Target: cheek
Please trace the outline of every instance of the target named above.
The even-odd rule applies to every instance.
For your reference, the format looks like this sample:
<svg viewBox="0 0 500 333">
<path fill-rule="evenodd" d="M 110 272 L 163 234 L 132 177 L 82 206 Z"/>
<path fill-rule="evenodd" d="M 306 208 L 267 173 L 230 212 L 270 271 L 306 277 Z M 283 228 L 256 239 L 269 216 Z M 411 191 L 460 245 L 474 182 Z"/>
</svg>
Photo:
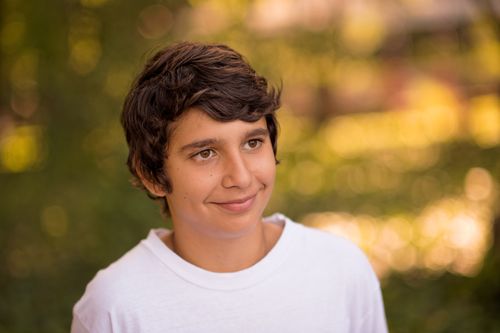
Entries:
<svg viewBox="0 0 500 333">
<path fill-rule="evenodd" d="M 262 182 L 271 187 L 274 183 L 276 171 L 276 165 L 274 156 L 271 151 L 271 154 L 267 154 L 264 158 L 260 160 L 256 168 L 256 173 Z"/>
<path fill-rule="evenodd" d="M 276 165 L 274 159 L 274 157 L 272 161 L 272 162 L 269 163 L 266 174 L 266 177 L 268 181 L 268 184 L 266 184 L 270 186 L 274 185 L 275 178 L 276 174 Z"/>
<path fill-rule="evenodd" d="M 174 192 L 177 190 L 179 194 L 181 194 L 184 199 L 191 200 L 191 199 L 195 200 L 206 195 L 213 187 L 217 177 L 217 173 L 216 170 L 204 170 L 197 168 L 184 168 L 175 174 L 175 178 L 172 182 Z"/>
</svg>

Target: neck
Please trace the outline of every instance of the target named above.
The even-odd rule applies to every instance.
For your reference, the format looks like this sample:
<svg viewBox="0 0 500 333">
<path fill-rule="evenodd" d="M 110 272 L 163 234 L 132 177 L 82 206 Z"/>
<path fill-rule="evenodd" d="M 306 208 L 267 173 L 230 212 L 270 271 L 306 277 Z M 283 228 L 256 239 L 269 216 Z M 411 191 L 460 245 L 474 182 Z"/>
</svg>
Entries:
<svg viewBox="0 0 500 333">
<path fill-rule="evenodd" d="M 253 265 L 263 258 L 272 248 L 278 240 L 282 230 L 281 227 L 272 223 L 267 223 L 259 222 L 251 232 L 234 238 L 222 238 L 208 237 L 205 235 L 183 233 L 182 228 L 174 228 L 174 230 L 165 241 L 165 242 L 174 252 L 185 260 L 203 269 L 214 272 L 234 272 L 242 270 Z"/>
</svg>

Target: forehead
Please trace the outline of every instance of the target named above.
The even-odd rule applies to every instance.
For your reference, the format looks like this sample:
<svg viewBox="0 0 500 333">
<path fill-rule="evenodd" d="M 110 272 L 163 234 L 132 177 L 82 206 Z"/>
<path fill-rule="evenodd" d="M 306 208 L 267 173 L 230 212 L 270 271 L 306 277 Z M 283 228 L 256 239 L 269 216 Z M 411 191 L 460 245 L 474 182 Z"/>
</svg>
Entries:
<svg viewBox="0 0 500 333">
<path fill-rule="evenodd" d="M 195 108 L 188 110 L 177 120 L 172 125 L 169 140 L 169 146 L 184 144 L 188 141 L 204 140 L 208 138 L 221 139 L 235 137 L 240 137 L 257 128 L 262 128 L 267 129 L 266 121 L 264 117 L 254 122 L 246 122 L 241 120 L 227 121 L 224 122 L 213 119 L 204 112 Z"/>
</svg>

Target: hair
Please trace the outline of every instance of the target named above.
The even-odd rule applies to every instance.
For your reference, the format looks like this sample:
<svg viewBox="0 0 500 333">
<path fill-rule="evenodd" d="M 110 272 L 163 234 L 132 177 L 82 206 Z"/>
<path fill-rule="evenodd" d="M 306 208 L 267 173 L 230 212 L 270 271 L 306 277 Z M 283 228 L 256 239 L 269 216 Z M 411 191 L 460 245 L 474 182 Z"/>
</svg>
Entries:
<svg viewBox="0 0 500 333">
<path fill-rule="evenodd" d="M 255 72 L 242 55 L 225 45 L 181 42 L 160 50 L 149 59 L 141 73 L 136 78 L 125 100 L 121 117 L 121 122 L 124 129 L 129 151 L 127 165 L 134 178 L 133 184 L 145 190 L 149 197 L 162 201 L 163 214 L 169 214 L 168 205 L 164 197 L 159 197 L 147 190 L 142 180 L 160 187 L 169 194 L 172 190 L 172 186 L 164 167 L 168 154 L 168 145 L 173 123 L 187 111 L 192 108 L 197 108 L 215 120 L 223 122 L 238 120 L 253 122 L 265 117 L 275 158 L 277 151 L 278 124 L 274 114 L 280 106 L 281 88 L 268 87 L 267 80 Z"/>
</svg>

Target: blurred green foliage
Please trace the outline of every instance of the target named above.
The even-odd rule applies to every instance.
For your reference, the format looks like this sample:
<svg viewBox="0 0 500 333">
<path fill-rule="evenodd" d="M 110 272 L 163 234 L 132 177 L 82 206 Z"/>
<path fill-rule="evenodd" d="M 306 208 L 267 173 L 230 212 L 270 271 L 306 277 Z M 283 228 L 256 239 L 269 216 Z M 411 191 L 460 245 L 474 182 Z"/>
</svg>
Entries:
<svg viewBox="0 0 500 333">
<path fill-rule="evenodd" d="M 23 1 L 5 0 L 1 1 L 0 116 L 0 332 L 68 332 L 72 308 L 93 275 L 135 245 L 153 227 L 169 225 L 160 218 L 159 208 L 131 186 L 125 162 L 127 152 L 118 119 L 123 99 L 134 75 L 140 70 L 151 49 L 182 39 L 227 43 L 244 54 L 260 73 L 276 83 L 283 81 L 282 134 L 280 138 L 278 181 L 268 212 L 278 210 L 301 222 L 309 213 L 336 212 L 387 218 L 404 215 L 411 220 L 432 204 L 448 197 L 468 197 L 475 205 L 483 204 L 491 224 L 499 209 L 497 191 L 500 178 L 500 126 L 497 91 L 499 75 L 498 7 L 491 1 L 434 2 L 402 1 L 371 2 L 303 1 L 172 0 L 154 1 L 78 0 Z M 388 321 L 392 332 L 494 332 L 500 330 L 499 244 L 497 237 L 479 270 L 466 277 L 441 270 L 411 269 L 400 272 L 389 271 L 383 282 Z M 471 170 L 479 170 L 479 185 L 467 180 Z"/>
</svg>

